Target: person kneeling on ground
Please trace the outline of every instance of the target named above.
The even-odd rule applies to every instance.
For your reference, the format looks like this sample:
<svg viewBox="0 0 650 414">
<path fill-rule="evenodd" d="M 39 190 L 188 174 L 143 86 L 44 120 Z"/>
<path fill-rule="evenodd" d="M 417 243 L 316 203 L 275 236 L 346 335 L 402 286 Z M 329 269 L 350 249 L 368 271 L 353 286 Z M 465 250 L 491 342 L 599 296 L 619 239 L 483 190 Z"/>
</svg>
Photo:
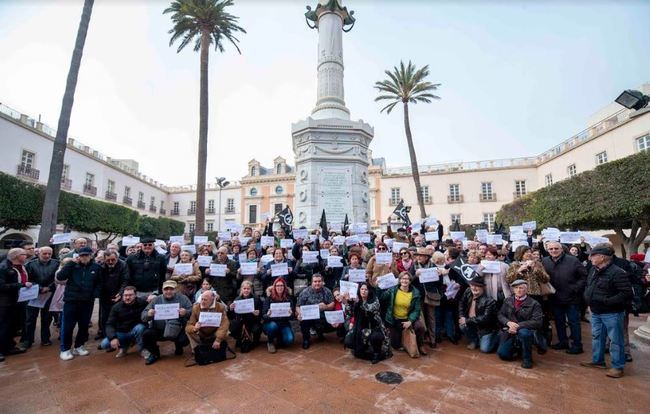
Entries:
<svg viewBox="0 0 650 414">
<path fill-rule="evenodd" d="M 186 295 L 176 292 L 177 284 L 174 280 L 168 280 L 163 283 L 163 294 L 158 296 L 147 305 L 141 316 L 142 321 L 146 323 L 149 322 L 150 326 L 143 332 L 143 342 L 144 348 L 150 353 L 146 359 L 146 365 L 150 365 L 156 362 L 160 357 L 160 351 L 157 341 L 173 341 L 175 344 L 175 354 L 179 356 L 183 354 L 183 347 L 190 343 L 184 331 L 184 326 L 191 314 L 192 304 Z M 156 305 L 164 305 L 167 304 L 179 304 L 178 317 L 173 319 L 161 320 L 155 320 L 156 309 Z"/>
<path fill-rule="evenodd" d="M 146 327 L 141 320 L 141 314 L 147 305 L 147 301 L 143 298 L 137 297 L 136 289 L 132 286 L 128 286 L 124 288 L 122 295 L 122 300 L 113 305 L 108 316 L 105 326 L 106 337 L 102 341 L 100 345 L 101 349 L 109 350 L 110 349 L 115 350 L 119 348 L 119 352 L 114 357 L 119 358 L 126 356 L 128 349 L 133 343 L 137 344 L 138 350 L 141 354 L 144 350 L 142 340 L 142 335 Z"/>
<path fill-rule="evenodd" d="M 485 291 L 485 284 L 482 277 L 477 277 L 469 281 L 470 289 L 466 290 L 459 304 L 459 326 L 467 338 L 469 343 L 467 348 L 473 350 L 479 347 L 481 352 L 487 353 L 493 352 L 497 345 L 498 341 L 498 337 L 495 333 L 496 329 L 496 318 L 497 312 L 495 300 L 487 295 Z"/>
<path fill-rule="evenodd" d="M 387 312 L 385 318 L 386 322 L 390 328 L 391 334 L 391 344 L 394 349 L 402 349 L 402 334 L 405 329 L 413 329 L 416 335 L 417 345 L 420 354 L 427 355 L 423 347 L 424 341 L 424 326 L 419 318 L 421 310 L 421 297 L 419 291 L 412 286 L 410 276 L 408 272 L 402 272 L 399 276 L 398 285 L 391 288 L 382 294 L 382 301 L 388 302 Z"/>
<path fill-rule="evenodd" d="M 302 291 L 298 299 L 296 308 L 297 318 L 300 322 L 300 328 L 303 340 L 302 345 L 303 349 L 308 349 L 310 346 L 310 331 L 313 327 L 320 339 L 324 338 L 323 334 L 325 330 L 332 327 L 326 321 L 324 315 L 324 311 L 330 311 L 334 309 L 334 297 L 331 291 L 323 285 L 323 276 L 320 274 L 313 274 L 311 285 Z M 318 305 L 320 313 L 320 318 L 311 320 L 303 320 L 301 310 L 301 306 Z"/>
<path fill-rule="evenodd" d="M 194 357 L 194 351 L 199 344 L 210 344 L 214 349 L 218 350 L 228 345 L 225 343 L 230 324 L 227 315 L 227 309 L 225 305 L 218 301 L 216 292 L 212 290 L 207 290 L 201 294 L 200 301 L 193 305 L 191 315 L 185 329 L 186 334 L 189 340 L 193 355 L 186 363 L 187 367 L 195 365 L 197 363 Z M 218 327 L 214 326 L 204 326 L 199 322 L 200 314 L 205 312 L 216 313 L 221 313 L 221 321 Z"/>
<path fill-rule="evenodd" d="M 275 341 L 277 340 L 278 345 L 288 346 L 294 343 L 294 334 L 290 324 L 291 319 L 295 313 L 295 306 L 287 288 L 284 278 L 277 278 L 269 289 L 270 291 L 266 299 L 263 304 L 262 315 L 264 322 L 263 329 L 268 339 L 267 346 L 269 353 L 276 353 Z M 289 311 L 289 315 L 274 315 L 270 308 L 272 303 L 288 303 Z"/>
<path fill-rule="evenodd" d="M 359 285 L 356 298 L 350 299 L 348 293 L 343 294 L 343 300 L 346 304 L 345 308 L 347 316 L 354 321 L 350 323 L 349 330 L 345 338 L 345 345 L 352 350 L 355 357 L 363 359 L 370 359 L 373 365 L 384 359 L 390 358 L 392 355 L 390 348 L 390 333 L 386 330 L 381 317 L 380 304 L 371 288 L 366 281 Z"/>
<path fill-rule="evenodd" d="M 527 282 L 521 279 L 514 281 L 511 285 L 514 291 L 514 295 L 505 300 L 499 312 L 498 317 L 499 323 L 504 327 L 500 333 L 499 344 L 497 351 L 498 356 L 503 360 L 513 360 L 515 355 L 518 344 L 520 348 L 522 357 L 522 368 L 530 369 L 533 365 L 532 360 L 532 347 L 534 339 L 535 330 L 542 328 L 543 316 L 541 305 L 536 301 L 527 295 Z"/>
<path fill-rule="evenodd" d="M 240 288 L 240 293 L 230 305 L 230 312 L 229 313 L 231 321 L 230 326 L 230 334 L 236 341 L 236 347 L 239 347 L 242 353 L 248 352 L 255 348 L 258 344 L 262 329 L 260 321 L 261 306 L 261 302 L 258 297 L 253 294 L 253 283 L 245 279 Z M 237 301 L 250 300 L 253 299 L 253 311 L 248 313 L 241 313 L 237 308 Z"/>
</svg>

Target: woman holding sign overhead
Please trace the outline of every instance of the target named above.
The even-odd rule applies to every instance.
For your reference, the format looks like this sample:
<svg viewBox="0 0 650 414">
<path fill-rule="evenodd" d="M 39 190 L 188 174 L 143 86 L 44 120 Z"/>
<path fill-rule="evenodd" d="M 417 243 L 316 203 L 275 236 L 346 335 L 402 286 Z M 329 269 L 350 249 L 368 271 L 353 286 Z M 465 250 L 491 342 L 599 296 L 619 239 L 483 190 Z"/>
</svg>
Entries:
<svg viewBox="0 0 650 414">
<path fill-rule="evenodd" d="M 201 274 L 198 263 L 192 260 L 192 256 L 191 252 L 185 250 L 180 253 L 180 261 L 174 266 L 174 270 L 170 279 L 178 283 L 178 291 L 188 297 L 191 302 L 193 302 L 197 286 L 202 280 Z"/>
<path fill-rule="evenodd" d="M 329 256 L 325 259 L 323 259 L 323 264 L 324 268 L 323 272 L 325 287 L 331 290 L 338 286 L 342 276 L 344 268 L 347 263 L 345 259 L 341 254 L 337 246 L 331 246 L 329 249 Z"/>
<path fill-rule="evenodd" d="M 294 336 L 290 321 L 295 313 L 295 304 L 290 294 L 285 280 L 281 278 L 276 278 L 271 288 L 268 296 L 265 300 L 262 308 L 263 330 L 268 339 L 267 348 L 270 353 L 276 353 L 276 348 L 275 343 L 281 346 L 290 346 L 294 341 Z"/>
<path fill-rule="evenodd" d="M 421 297 L 419 291 L 411 285 L 411 278 L 408 273 L 404 272 L 399 275 L 398 285 L 391 288 L 382 294 L 382 301 L 386 301 L 388 304 L 385 320 L 391 332 L 390 338 L 391 344 L 394 349 L 401 349 L 403 332 L 410 329 L 414 332 L 419 353 L 423 355 L 428 355 L 423 348 L 424 340 L 424 327 L 419 319 L 421 308 Z"/>
<path fill-rule="evenodd" d="M 258 345 L 262 329 L 260 324 L 261 302 L 258 297 L 253 294 L 253 284 L 249 281 L 243 281 L 240 290 L 240 295 L 229 305 L 230 332 L 231 336 L 236 339 L 236 346 L 240 348 L 242 353 L 248 352 Z"/>
</svg>

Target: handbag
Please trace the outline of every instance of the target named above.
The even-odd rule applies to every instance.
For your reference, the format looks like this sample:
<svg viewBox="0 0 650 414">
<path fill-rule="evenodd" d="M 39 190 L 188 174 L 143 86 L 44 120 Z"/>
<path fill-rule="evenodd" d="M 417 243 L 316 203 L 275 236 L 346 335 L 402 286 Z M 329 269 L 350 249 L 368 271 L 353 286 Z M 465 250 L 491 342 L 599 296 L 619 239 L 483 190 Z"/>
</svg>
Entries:
<svg viewBox="0 0 650 414">
<path fill-rule="evenodd" d="M 176 319 L 167 320 L 165 324 L 164 332 L 163 333 L 163 337 L 168 340 L 176 340 L 182 331 L 182 326 L 180 320 Z"/>
<path fill-rule="evenodd" d="M 411 358 L 419 358 L 419 350 L 417 344 L 417 339 L 414 331 L 411 327 L 407 329 L 403 329 L 402 334 L 402 345 L 407 353 Z"/>
<path fill-rule="evenodd" d="M 424 303 L 430 306 L 440 306 L 441 302 L 441 294 L 440 294 L 436 292 L 425 292 Z"/>
<path fill-rule="evenodd" d="M 556 293 L 556 290 L 549 281 L 544 283 L 539 283 L 541 295 L 544 296 L 551 295 Z"/>
<path fill-rule="evenodd" d="M 194 358 L 198 365 L 207 365 L 212 363 L 219 362 L 223 361 L 227 359 L 232 359 L 236 358 L 236 354 L 228 345 L 226 341 L 222 341 L 219 349 L 214 349 L 211 344 L 201 344 L 197 345 L 194 349 Z M 232 358 L 228 358 L 228 351 L 232 354 Z"/>
<path fill-rule="evenodd" d="M 251 335 L 245 325 L 243 325 L 242 330 L 240 342 L 240 349 L 241 353 L 248 353 L 254 348 L 253 339 Z"/>
</svg>

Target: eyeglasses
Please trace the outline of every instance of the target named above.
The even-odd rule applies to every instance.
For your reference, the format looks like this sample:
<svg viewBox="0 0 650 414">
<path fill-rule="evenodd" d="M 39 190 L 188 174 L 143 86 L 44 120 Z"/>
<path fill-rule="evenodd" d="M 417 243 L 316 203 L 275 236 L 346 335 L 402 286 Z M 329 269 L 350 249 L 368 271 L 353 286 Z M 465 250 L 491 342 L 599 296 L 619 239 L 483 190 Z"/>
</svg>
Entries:
<svg viewBox="0 0 650 414">
<path fill-rule="evenodd" d="M 546 249 L 550 251 L 551 250 L 560 250 L 560 248 L 554 248 L 550 247 Z"/>
<path fill-rule="evenodd" d="M 382 251 L 386 251 L 387 249 L 383 247 L 378 247 L 377 250 Z"/>
<path fill-rule="evenodd" d="M 409 253 L 407 252 L 401 252 L 401 255 L 409 255 Z"/>
<path fill-rule="evenodd" d="M 143 247 L 149 247 L 153 246 L 153 243 L 143 243 Z"/>
</svg>

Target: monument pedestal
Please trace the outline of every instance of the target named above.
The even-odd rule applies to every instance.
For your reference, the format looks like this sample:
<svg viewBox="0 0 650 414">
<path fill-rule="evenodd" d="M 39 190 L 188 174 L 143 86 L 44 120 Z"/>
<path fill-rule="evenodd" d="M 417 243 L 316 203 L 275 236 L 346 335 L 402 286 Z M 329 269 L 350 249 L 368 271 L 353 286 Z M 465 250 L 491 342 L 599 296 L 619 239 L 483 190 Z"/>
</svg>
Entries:
<svg viewBox="0 0 650 414">
<path fill-rule="evenodd" d="M 346 213 L 351 223 L 367 223 L 369 218 L 368 169 L 369 162 L 368 147 L 374 135 L 373 127 L 361 121 L 352 121 L 334 118 L 326 119 L 314 119 L 310 117 L 292 125 L 292 134 L 296 168 L 296 181 L 294 206 L 296 225 L 311 228 L 317 228 L 324 209 L 329 223 L 343 223 Z"/>
</svg>

